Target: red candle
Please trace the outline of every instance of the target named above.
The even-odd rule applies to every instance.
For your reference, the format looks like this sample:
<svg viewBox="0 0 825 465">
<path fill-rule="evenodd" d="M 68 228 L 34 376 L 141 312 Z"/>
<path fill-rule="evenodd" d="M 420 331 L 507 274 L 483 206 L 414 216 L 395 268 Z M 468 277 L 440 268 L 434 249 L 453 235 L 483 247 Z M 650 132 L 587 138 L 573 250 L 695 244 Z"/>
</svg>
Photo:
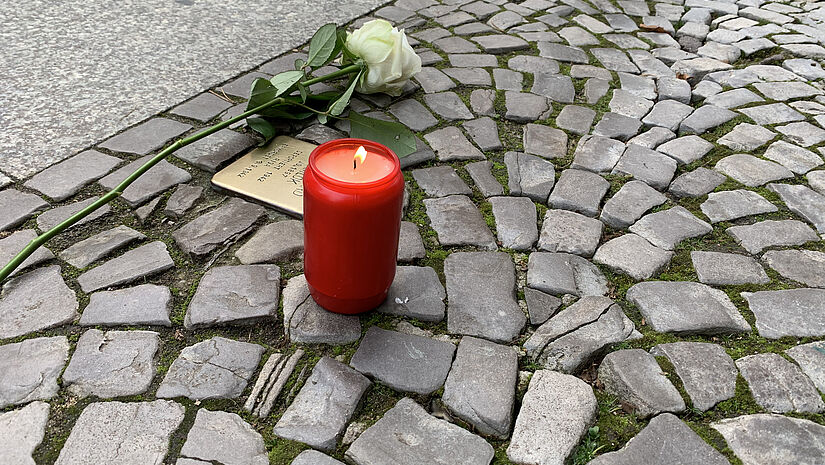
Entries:
<svg viewBox="0 0 825 465">
<path fill-rule="evenodd" d="M 354 314 L 370 310 L 381 304 L 386 296 L 395 274 L 404 184 L 398 157 L 388 148 L 378 143 L 361 139 L 339 139 L 322 144 L 310 154 L 309 163 L 304 175 L 304 271 L 313 298 L 323 308 L 337 313 Z"/>
</svg>

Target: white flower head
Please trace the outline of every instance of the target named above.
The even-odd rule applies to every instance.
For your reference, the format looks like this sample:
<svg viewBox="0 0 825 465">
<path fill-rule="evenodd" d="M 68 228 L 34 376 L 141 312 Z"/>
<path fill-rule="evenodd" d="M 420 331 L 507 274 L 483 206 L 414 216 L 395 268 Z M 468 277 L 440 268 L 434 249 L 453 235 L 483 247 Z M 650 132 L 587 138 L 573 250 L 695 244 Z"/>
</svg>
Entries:
<svg viewBox="0 0 825 465">
<path fill-rule="evenodd" d="M 408 79 L 421 70 L 421 60 L 409 44 L 403 30 L 400 31 L 385 20 L 377 19 L 366 23 L 360 28 L 348 34 L 346 45 L 350 52 L 363 59 L 367 66 L 367 71 L 363 76 L 356 88 L 358 92 L 366 94 L 382 92 L 395 96 L 400 95 L 402 89 Z"/>
</svg>

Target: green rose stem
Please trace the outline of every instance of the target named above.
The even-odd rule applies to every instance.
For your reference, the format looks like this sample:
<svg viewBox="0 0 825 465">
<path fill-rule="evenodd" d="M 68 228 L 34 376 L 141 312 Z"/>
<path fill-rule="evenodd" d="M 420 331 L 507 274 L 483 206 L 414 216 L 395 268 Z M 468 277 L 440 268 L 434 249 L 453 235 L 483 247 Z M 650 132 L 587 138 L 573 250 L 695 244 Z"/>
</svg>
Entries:
<svg viewBox="0 0 825 465">
<path fill-rule="evenodd" d="M 0 283 L 2 283 L 32 254 L 40 247 L 55 236 L 122 194 L 132 183 L 166 157 L 181 148 L 208 136 L 236 122 L 256 114 L 269 107 L 287 102 L 284 98 L 278 97 L 236 116 L 186 138 L 178 140 L 155 156 L 130 175 L 114 188 L 96 201 L 34 239 L 6 265 L 0 271 Z M 301 85 L 308 86 L 320 82 L 334 79 L 360 71 L 363 68 L 359 65 L 351 65 L 326 75 L 303 81 Z"/>
</svg>

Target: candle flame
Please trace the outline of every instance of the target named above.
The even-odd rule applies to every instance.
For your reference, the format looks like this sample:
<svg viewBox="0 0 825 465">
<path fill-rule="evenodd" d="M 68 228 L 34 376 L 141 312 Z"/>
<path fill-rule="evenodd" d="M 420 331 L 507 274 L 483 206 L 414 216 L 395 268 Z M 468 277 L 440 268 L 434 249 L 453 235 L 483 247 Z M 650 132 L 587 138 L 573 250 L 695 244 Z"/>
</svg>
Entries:
<svg viewBox="0 0 825 465">
<path fill-rule="evenodd" d="M 360 161 L 360 164 L 363 164 L 367 155 L 367 153 L 366 149 L 362 146 L 360 146 L 357 150 L 354 156 L 354 160 L 357 159 Z"/>
</svg>

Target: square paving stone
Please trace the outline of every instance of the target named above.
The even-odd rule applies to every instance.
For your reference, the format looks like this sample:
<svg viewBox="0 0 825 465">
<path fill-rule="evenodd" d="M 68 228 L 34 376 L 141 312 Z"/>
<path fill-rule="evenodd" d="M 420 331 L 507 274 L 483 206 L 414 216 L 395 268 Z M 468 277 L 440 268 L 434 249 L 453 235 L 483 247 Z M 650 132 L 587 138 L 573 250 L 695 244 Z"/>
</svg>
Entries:
<svg viewBox="0 0 825 465">
<path fill-rule="evenodd" d="M 322 357 L 314 367 L 311 374 L 295 398 L 278 421 L 273 430 L 273 434 L 284 439 L 302 442 L 318 449 L 328 452 L 335 450 L 362 397 L 371 383 L 366 377 L 346 365 L 327 357 Z"/>
<path fill-rule="evenodd" d="M 177 244 L 183 251 L 195 256 L 206 255 L 230 238 L 242 236 L 251 230 L 254 225 L 267 211 L 264 207 L 237 198 L 233 198 L 218 208 L 195 219 L 178 229 L 172 234 Z"/>
<path fill-rule="evenodd" d="M 527 124 L 524 129 L 523 141 L 525 153 L 534 155 L 538 155 L 547 158 L 560 158 L 567 155 L 567 137 L 566 133 L 558 129 L 547 126 L 536 124 Z"/>
<path fill-rule="evenodd" d="M 624 89 L 614 89 L 612 95 L 611 99 L 608 105 L 611 112 L 615 113 L 636 119 L 641 119 L 648 113 L 653 106 L 654 102 L 634 94 Z"/>
<path fill-rule="evenodd" d="M 13 278 L 4 284 L 0 296 L 0 339 L 12 338 L 33 332 L 70 323 L 76 318 L 79 305 L 74 291 L 66 285 L 61 275 L 60 266 L 53 265 L 39 268 Z"/>
<path fill-rule="evenodd" d="M 720 185 L 727 179 L 725 175 L 703 167 L 699 167 L 692 171 L 681 174 L 672 182 L 669 188 L 669 192 L 678 198 L 681 197 L 700 197 L 711 192 Z"/>
<path fill-rule="evenodd" d="M 761 186 L 769 182 L 794 177 L 793 173 L 789 170 L 781 165 L 746 154 L 735 154 L 726 157 L 718 161 L 714 168 L 718 171 L 749 187 L 756 187 Z"/>
<path fill-rule="evenodd" d="M 593 261 L 604 265 L 617 272 L 627 275 L 636 280 L 643 280 L 654 276 L 670 263 L 674 253 L 662 249 L 651 244 L 645 239 L 635 234 L 626 234 L 609 240 L 600 246 L 593 257 Z"/>
<path fill-rule="evenodd" d="M 488 465 L 494 456 L 494 449 L 483 439 L 454 424 L 434 417 L 409 398 L 403 398 L 380 419 L 365 431 L 354 441 L 345 454 L 347 460 L 358 465 L 367 465 L 381 463 L 391 463 L 395 465 L 413 465 L 443 463 L 459 463 L 469 465 Z M 417 438 L 413 442 L 406 438 Z"/>
<path fill-rule="evenodd" d="M 250 264 L 285 261 L 301 255 L 304 248 L 304 233 L 303 222 L 298 220 L 286 220 L 268 224 L 262 227 L 244 244 L 235 252 L 235 256 L 239 259 L 242 264 Z"/>
<path fill-rule="evenodd" d="M 645 418 L 664 412 L 680 412 L 686 409 L 685 403 L 678 391 L 667 378 L 653 356 L 642 349 L 624 349 L 609 353 L 600 365 L 598 371 L 598 378 L 604 386 L 605 392 L 614 395 L 623 403 L 631 407 L 635 414 L 641 418 Z"/>
<path fill-rule="evenodd" d="M 126 284 L 145 277 L 160 273 L 175 266 L 165 244 L 161 241 L 156 241 L 131 250 L 121 255 L 83 273 L 77 278 L 82 290 L 87 293 L 100 289 L 121 284 Z"/>
<path fill-rule="evenodd" d="M 207 171 L 214 172 L 221 166 L 255 145 L 258 141 L 249 135 L 236 132 L 229 129 L 222 129 L 215 133 L 190 145 L 186 146 L 174 153 L 176 157 Z"/>
<path fill-rule="evenodd" d="M 405 266 L 398 266 L 396 270 L 395 278 L 389 289 L 386 300 L 377 308 L 379 312 L 412 318 L 424 321 L 442 321 L 445 314 L 445 307 L 444 300 L 446 296 L 446 291 L 441 283 L 435 270 L 429 267 Z"/>
<path fill-rule="evenodd" d="M 158 194 L 178 184 L 190 181 L 192 177 L 188 172 L 171 164 L 163 159 L 134 182 L 125 190 L 120 198 L 133 207 L 139 206 Z M 111 190 L 151 159 L 150 155 L 134 161 L 101 179 L 97 182 L 104 188 Z"/>
<path fill-rule="evenodd" d="M 702 411 L 706 411 L 718 403 L 731 398 L 735 395 L 736 380 L 738 372 L 733 361 L 722 346 L 716 344 L 697 342 L 676 342 L 656 345 L 651 350 L 651 355 L 667 357 L 675 369 L 694 407 Z"/>
<path fill-rule="evenodd" d="M 440 161 L 471 160 L 484 160 L 485 156 L 466 138 L 459 128 L 452 126 L 433 131 L 425 135 L 424 138 L 433 149 L 437 155 Z"/>
<path fill-rule="evenodd" d="M 357 315 L 347 315 L 330 312 L 319 306 L 310 296 L 310 291 L 304 275 L 298 275 L 289 280 L 283 291 L 284 332 L 291 342 L 304 343 L 347 344 L 358 340 L 361 335 L 361 326 Z"/>
<path fill-rule="evenodd" d="M 576 211 L 588 216 L 595 217 L 599 212 L 599 204 L 609 188 L 609 182 L 597 174 L 587 171 L 568 169 L 563 171 L 548 200 L 548 204 L 554 208 Z"/>
<path fill-rule="evenodd" d="M 675 132 L 682 121 L 692 113 L 693 109 L 691 106 L 674 100 L 663 100 L 656 103 L 650 112 L 641 120 L 645 125 L 663 127 Z"/>
<path fill-rule="evenodd" d="M 59 207 L 53 208 L 42 213 L 36 219 L 38 227 L 43 232 L 50 230 L 75 214 L 99 200 L 99 197 L 95 196 L 87 199 Z M 111 205 L 105 204 L 76 223 L 72 227 L 88 223 L 106 215 L 111 211 Z"/>
<path fill-rule="evenodd" d="M 671 158 L 657 151 L 633 144 L 629 144 L 626 150 L 613 169 L 611 174 L 623 174 L 632 176 L 636 180 L 642 181 L 654 188 L 660 190 L 665 190 L 669 185 L 677 168 L 677 162 Z"/>
<path fill-rule="evenodd" d="M 24 186 L 38 191 L 56 201 L 62 201 L 78 192 L 81 188 L 105 175 L 123 161 L 118 158 L 103 154 L 94 150 L 88 150 L 78 154 L 39 173 L 27 181 Z"/>
<path fill-rule="evenodd" d="M 473 119 L 473 115 L 466 106 L 457 94 L 450 92 L 438 92 L 440 93 L 424 94 L 424 102 L 438 115 L 445 119 L 450 121 L 466 119 L 466 120 Z"/>
<path fill-rule="evenodd" d="M 280 295 L 280 268 L 275 265 L 243 265 L 216 267 L 211 269 L 204 274 L 188 306 L 183 325 L 188 329 L 221 325 L 251 324 L 258 321 L 267 320 L 277 315 L 278 304 Z"/>
<path fill-rule="evenodd" d="M 559 128 L 566 130 L 575 134 L 583 135 L 588 134 L 596 114 L 594 110 L 586 107 L 575 105 L 568 105 L 564 107 L 556 118 L 556 123 Z"/>
<path fill-rule="evenodd" d="M 796 365 L 776 353 L 765 353 L 746 356 L 736 360 L 736 364 L 747 383 L 755 401 L 766 410 L 773 413 L 800 412 L 819 413 L 825 410 L 825 404 L 812 382 Z"/>
<path fill-rule="evenodd" d="M 642 315 L 655 331 L 679 334 L 718 334 L 750 332 L 751 328 L 724 292 L 700 283 L 690 282 L 644 282 L 636 284 L 627 291 L 627 299 L 639 308 Z"/>
<path fill-rule="evenodd" d="M 570 167 L 574 169 L 579 169 L 591 171 L 598 173 L 609 173 L 618 161 L 625 150 L 625 144 L 617 140 L 599 136 L 587 135 L 579 140 L 574 153 L 574 158 Z"/>
<path fill-rule="evenodd" d="M 21 224 L 29 218 L 36 212 L 46 208 L 49 204 L 37 195 L 26 193 L 13 189 L 6 189 L 0 192 L 0 231 L 8 230 Z"/>
<path fill-rule="evenodd" d="M 89 303 L 84 310 L 79 321 L 79 325 L 86 326 L 148 325 L 171 326 L 169 317 L 172 305 L 172 296 L 168 287 L 150 284 L 145 284 L 134 287 L 115 291 L 104 291 L 91 294 Z"/>
<path fill-rule="evenodd" d="M 174 401 L 156 400 L 151 402 L 103 402 L 93 403 L 84 408 L 72 429 L 55 463 L 57 465 L 68 465 L 102 463 L 141 464 L 157 462 L 158 457 L 165 457 L 168 451 L 170 439 L 173 433 L 184 420 L 185 408 Z"/>
<path fill-rule="evenodd" d="M 232 103 L 209 92 L 205 92 L 186 102 L 171 109 L 170 113 L 180 116 L 197 120 L 203 122 L 209 121 L 216 116 L 233 105 Z M 290 64 L 290 69 L 292 68 L 292 64 Z"/>
<path fill-rule="evenodd" d="M 717 143 L 724 145 L 735 151 L 746 152 L 750 152 L 760 147 L 769 141 L 776 137 L 776 133 L 758 125 L 753 125 L 746 123 L 740 123 L 732 130 L 717 140 Z"/>
<path fill-rule="evenodd" d="M 505 91 L 505 107 L 506 109 L 505 118 L 509 120 L 524 123 L 536 121 L 551 108 L 547 98 L 543 96 L 530 93 L 526 93 L 510 91 Z"/>
<path fill-rule="evenodd" d="M 181 457 L 177 460 L 176 465 L 200 465 L 210 463 L 219 463 L 229 465 L 265 465 L 269 463 L 268 456 L 262 436 L 256 431 L 237 414 L 220 411 L 211 411 L 204 408 L 198 410 L 193 424 L 180 451 Z"/>
<path fill-rule="evenodd" d="M 481 433 L 507 439 L 512 424 L 516 382 L 518 377 L 518 357 L 515 351 L 510 347 L 467 336 L 462 339 L 458 347 L 455 360 L 445 383 L 443 399 L 448 408 L 460 418 L 476 427 Z"/>
<path fill-rule="evenodd" d="M 393 389 L 405 392 L 412 392 L 424 395 L 434 392 L 443 385 L 449 371 L 455 349 L 453 344 L 425 337 L 385 330 L 377 327 L 371 327 L 366 333 L 350 362 L 351 366 L 360 372 L 375 378 Z"/>
<path fill-rule="evenodd" d="M 32 228 L 15 232 L 0 239 L 0 263 L 7 264 L 32 241 L 37 238 L 37 234 Z M 18 274 L 27 268 L 52 259 L 54 255 L 50 250 L 45 247 L 39 247 L 34 253 L 21 263 L 12 275 Z"/>
<path fill-rule="evenodd" d="M 785 278 L 790 279 L 811 287 L 825 288 L 825 253 L 811 250 L 780 250 L 776 251 L 768 251 L 762 257 L 769 266 Z"/>
<path fill-rule="evenodd" d="M 560 74 L 553 74 L 542 72 L 535 75 L 534 81 L 531 89 L 531 93 L 543 96 L 553 101 L 564 103 L 572 103 L 575 96 L 575 90 L 571 77 Z"/>
<path fill-rule="evenodd" d="M 752 293 L 741 293 L 756 318 L 756 327 L 760 336 L 770 339 L 777 339 L 785 336 L 804 337 L 820 337 L 825 334 L 825 289 L 800 288 L 796 289 L 769 291 L 760 291 Z"/>
<path fill-rule="evenodd" d="M 415 76 L 416 81 L 420 84 L 425 93 L 429 93 L 442 92 L 451 89 L 457 85 L 446 75 L 438 69 L 430 67 L 424 67 Z"/>
<path fill-rule="evenodd" d="M 643 237 L 658 247 L 668 250 L 674 250 L 679 243 L 683 240 L 708 234 L 713 230 L 711 225 L 697 218 L 684 207 L 677 206 L 669 209 L 646 215 L 628 229 L 633 232 Z"/>
<path fill-rule="evenodd" d="M 579 296 L 601 296 L 607 294 L 607 280 L 598 268 L 586 259 L 575 255 L 564 253 L 532 252 L 528 260 L 527 286 L 549 294 L 560 296 L 567 294 Z"/>
<path fill-rule="evenodd" d="M 768 284 L 770 280 L 761 265 L 752 258 L 748 256 L 736 254 L 704 251 L 692 251 L 690 255 L 700 283 L 719 286 L 728 285 L 759 284 Z"/>
<path fill-rule="evenodd" d="M 92 263 L 129 244 L 136 240 L 140 240 L 145 239 L 145 235 L 126 226 L 123 225 L 104 231 L 72 245 L 59 253 L 60 258 L 78 269 L 83 269 Z"/>
<path fill-rule="evenodd" d="M 501 68 L 497 68 L 493 70 L 493 75 L 495 82 L 496 89 L 500 90 L 521 91 L 523 88 L 523 75 L 519 72 Z"/>
<path fill-rule="evenodd" d="M 425 130 L 437 124 L 437 119 L 419 101 L 412 99 L 406 99 L 398 102 L 389 107 L 389 112 L 399 120 L 403 124 L 413 131 L 417 132 Z"/>
<path fill-rule="evenodd" d="M 494 55 L 488 54 L 477 54 L 449 54 L 448 58 L 451 66 L 456 67 L 498 67 L 498 60 Z"/>
<path fill-rule="evenodd" d="M 472 195 L 471 190 L 451 166 L 436 166 L 436 167 L 416 169 L 412 171 L 413 177 L 420 188 L 424 190 L 427 195 L 435 197 L 442 197 L 455 194 Z"/>
<path fill-rule="evenodd" d="M 22 404 L 37 400 L 48 400 L 55 396 L 59 389 L 57 381 L 68 359 L 69 353 L 69 342 L 65 336 L 56 336 L 28 339 L 20 342 L 7 344 L 0 347 L 0 373 L 4 373 L 0 380 L 0 408 Z"/>
<path fill-rule="evenodd" d="M 778 211 L 777 207 L 766 199 L 755 192 L 742 189 L 725 191 L 708 194 L 708 199 L 700 205 L 701 210 L 709 219 L 711 223 L 716 223 L 724 221 L 728 221 L 742 217 Z"/>
<path fill-rule="evenodd" d="M 617 193 L 606 202 L 599 218 L 605 224 L 614 228 L 626 228 L 637 221 L 648 210 L 665 202 L 667 198 L 649 185 L 641 181 L 633 180 L 624 184 Z"/>
<path fill-rule="evenodd" d="M 264 349 L 261 345 L 236 341 L 220 337 L 215 337 L 184 348 L 177 359 L 173 362 L 157 391 L 157 398 L 172 398 L 181 396 L 196 400 L 222 398 L 231 399 L 240 397 L 256 369 Z"/>
<path fill-rule="evenodd" d="M 604 226 L 601 221 L 570 211 L 549 209 L 546 213 L 542 225 L 541 234 L 539 238 L 538 248 L 543 251 L 570 253 L 587 257 L 592 256 L 598 246 Z"/>
<path fill-rule="evenodd" d="M 460 37 L 452 36 L 445 37 L 435 40 L 431 43 L 446 53 L 471 53 L 478 52 L 479 49 L 476 45 L 469 41 Z"/>
<path fill-rule="evenodd" d="M 3 451 L 0 456 L 4 463 L 9 463 L 29 465 L 35 463 L 32 457 L 34 451 L 42 441 L 45 435 L 50 407 L 47 403 L 37 401 L 17 410 L 10 411 L 0 414 L 0 446 Z"/>
<path fill-rule="evenodd" d="M 551 162 L 532 155 L 516 152 L 506 152 L 504 159 L 507 169 L 509 194 L 525 196 L 537 202 L 545 203 L 555 183 L 555 168 Z"/>
<path fill-rule="evenodd" d="M 657 147 L 656 150 L 669 156 L 681 164 L 688 164 L 701 158 L 711 150 L 715 145 L 695 135 L 686 135 L 665 143 Z"/>
<path fill-rule="evenodd" d="M 81 397 L 92 395 L 101 398 L 109 398 L 142 394 L 149 388 L 155 373 L 155 358 L 160 342 L 158 333 L 150 331 L 109 331 L 105 333 L 96 329 L 90 329 L 80 336 L 70 362 L 62 376 L 63 381 L 68 385 L 71 392 Z"/>
<path fill-rule="evenodd" d="M 432 228 L 436 231 L 440 245 L 445 246 L 461 246 L 470 245 L 489 250 L 496 250 L 497 246 L 495 240 L 480 211 L 467 196 L 459 195 L 451 195 L 446 197 L 431 199 L 423 199 L 427 215 L 430 219 Z"/>
<path fill-rule="evenodd" d="M 164 118 L 154 118 L 129 129 L 101 143 L 100 147 L 114 151 L 144 155 L 162 147 L 170 140 L 183 134 L 192 128 L 191 125 Z"/>
<path fill-rule="evenodd" d="M 471 39 L 478 43 L 485 52 L 493 54 L 501 54 L 508 53 L 520 50 L 524 50 L 529 48 L 529 44 L 524 40 L 518 37 L 501 34 L 495 34 L 493 35 L 476 36 Z"/>
<path fill-rule="evenodd" d="M 608 112 L 603 115 L 601 119 L 596 125 L 593 130 L 593 134 L 625 141 L 638 134 L 642 124 L 640 120 L 616 113 Z"/>
<path fill-rule="evenodd" d="M 492 211 L 495 220 L 497 237 L 502 247 L 518 250 L 529 250 L 538 238 L 536 206 L 531 199 L 524 197 L 502 197 L 493 197 L 488 200 L 492 206 Z"/>
</svg>

